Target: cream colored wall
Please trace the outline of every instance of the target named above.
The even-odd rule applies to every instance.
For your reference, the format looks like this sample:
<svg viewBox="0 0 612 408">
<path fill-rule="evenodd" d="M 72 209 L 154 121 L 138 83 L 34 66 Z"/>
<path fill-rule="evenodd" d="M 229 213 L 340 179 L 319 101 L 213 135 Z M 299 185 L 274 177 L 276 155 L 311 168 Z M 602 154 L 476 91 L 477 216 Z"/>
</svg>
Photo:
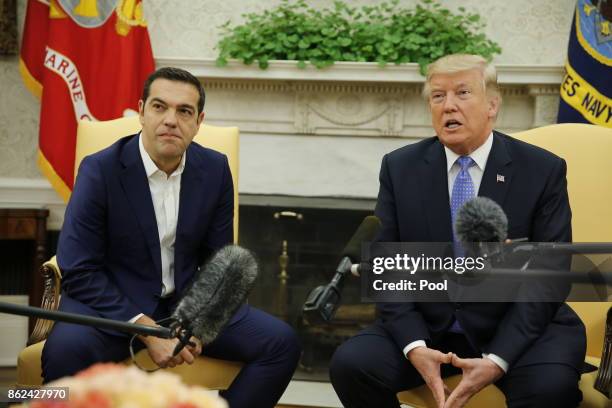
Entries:
<svg viewBox="0 0 612 408">
<path fill-rule="evenodd" d="M 452 9 L 461 5 L 470 10 L 478 11 L 487 21 L 487 35 L 501 45 L 504 53 L 495 60 L 502 64 L 553 65 L 562 65 L 565 58 L 567 41 L 574 0 L 494 0 L 490 1 L 474 0 L 449 0 L 442 3 Z M 145 12 L 149 22 L 149 29 L 155 57 L 215 58 L 214 46 L 218 38 L 218 26 L 229 19 L 240 21 L 240 14 L 262 10 L 280 2 L 276 0 L 229 0 L 219 1 L 145 0 Z M 39 103 L 24 87 L 18 72 L 18 57 L 2 57 L 0 61 L 0 177 L 15 177 L 38 178 L 40 174 L 35 162 L 36 155 Z M 20 33 L 25 10 L 25 0 L 18 0 Z M 310 4 L 321 6 L 333 4 L 331 0 L 310 0 Z M 370 0 L 351 1 L 354 5 L 371 4 Z M 416 0 L 403 0 L 401 4 L 414 4 Z"/>
<path fill-rule="evenodd" d="M 441 0 L 444 6 L 453 10 L 463 5 L 468 11 L 477 11 L 487 22 L 486 34 L 501 45 L 504 53 L 495 60 L 504 64 L 533 64 L 560 65 L 564 62 L 569 31 L 569 26 L 576 0 L 488 0 Z M 280 0 L 235 0 L 186 2 L 182 0 L 146 0 L 145 12 L 150 26 L 150 33 L 156 56 L 190 57 L 194 58 L 215 57 L 217 52 L 213 49 L 218 39 L 218 26 L 230 19 L 234 22 L 239 22 L 243 13 L 257 12 L 279 4 Z M 333 0 L 306 0 L 309 5 L 324 7 L 333 4 Z M 351 0 L 346 2 L 356 6 L 373 4 L 373 0 Z M 410 6 L 420 2 L 416 0 L 400 0 L 401 5 Z"/>
</svg>

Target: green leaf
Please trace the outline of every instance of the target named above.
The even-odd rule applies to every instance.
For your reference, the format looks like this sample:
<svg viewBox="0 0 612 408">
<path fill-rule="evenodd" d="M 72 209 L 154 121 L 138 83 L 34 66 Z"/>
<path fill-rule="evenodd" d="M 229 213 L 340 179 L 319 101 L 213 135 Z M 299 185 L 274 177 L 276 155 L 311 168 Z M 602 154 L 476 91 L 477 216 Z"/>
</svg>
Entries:
<svg viewBox="0 0 612 408">
<path fill-rule="evenodd" d="M 345 47 L 351 44 L 352 42 L 351 38 L 343 37 L 338 39 L 338 44 L 344 47 Z"/>
<path fill-rule="evenodd" d="M 267 58 L 261 58 L 258 62 L 259 68 L 262 69 L 267 69 L 269 65 Z"/>
</svg>

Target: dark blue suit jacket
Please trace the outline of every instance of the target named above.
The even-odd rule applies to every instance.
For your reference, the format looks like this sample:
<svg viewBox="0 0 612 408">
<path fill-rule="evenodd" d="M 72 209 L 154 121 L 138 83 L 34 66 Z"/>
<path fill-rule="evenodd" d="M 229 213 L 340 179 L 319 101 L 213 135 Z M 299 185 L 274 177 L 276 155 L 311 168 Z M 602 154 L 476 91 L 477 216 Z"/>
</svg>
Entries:
<svg viewBox="0 0 612 408">
<path fill-rule="evenodd" d="M 549 362 L 566 363 L 578 369 L 582 366 L 586 348 L 585 328 L 577 315 L 564 303 L 383 303 L 378 305 L 379 321 L 401 349 L 411 342 L 419 339 L 434 340 L 447 331 L 456 316 L 471 343 L 482 352 L 496 354 L 509 363 L 510 367 Z M 528 237 L 533 242 L 555 241 L 560 242 L 571 242 L 571 216 L 566 185 L 566 164 L 564 160 L 542 149 L 517 140 L 495 131 L 494 139 L 478 194 L 493 199 L 503 208 L 508 218 L 508 238 Z M 453 241 L 448 190 L 446 157 L 443 146 L 436 136 L 388 153 L 383 159 L 380 176 L 380 189 L 375 214 L 381 219 L 382 228 L 377 240 L 383 242 L 449 242 Z M 497 182 L 497 174 L 504 176 L 504 182 Z"/>
<path fill-rule="evenodd" d="M 141 313 L 151 315 L 157 306 L 162 289 L 160 244 L 153 204 L 143 163 L 139 153 L 138 134 L 121 139 L 106 149 L 87 157 L 82 161 L 66 213 L 57 251 L 57 260 L 62 273 L 62 296 L 77 302 L 61 300 L 60 310 L 89 314 L 126 321 Z M 181 180 L 180 200 L 175 245 L 175 298 L 179 297 L 192 278 L 199 264 L 215 250 L 233 241 L 233 223 L 234 199 L 232 178 L 226 156 L 192 142 L 186 151 L 186 161 Z"/>
</svg>

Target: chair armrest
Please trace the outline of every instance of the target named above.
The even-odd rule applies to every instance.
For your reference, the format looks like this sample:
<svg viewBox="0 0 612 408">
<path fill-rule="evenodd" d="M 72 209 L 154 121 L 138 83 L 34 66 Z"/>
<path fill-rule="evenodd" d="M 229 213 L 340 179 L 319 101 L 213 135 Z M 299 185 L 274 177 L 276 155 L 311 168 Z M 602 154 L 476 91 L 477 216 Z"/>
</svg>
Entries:
<svg viewBox="0 0 612 408">
<path fill-rule="evenodd" d="M 597 390 L 604 394 L 608 399 L 612 399 L 612 307 L 609 309 L 607 314 L 604 343 L 601 361 L 597 377 L 594 386 Z"/>
<path fill-rule="evenodd" d="M 59 305 L 60 295 L 61 273 L 57 265 L 55 256 L 41 266 L 40 271 L 43 277 L 44 286 L 44 290 L 40 308 L 51 310 L 57 310 Z M 54 323 L 52 320 L 41 319 L 37 319 L 32 333 L 27 343 L 28 346 L 39 342 L 46 339 Z"/>
</svg>

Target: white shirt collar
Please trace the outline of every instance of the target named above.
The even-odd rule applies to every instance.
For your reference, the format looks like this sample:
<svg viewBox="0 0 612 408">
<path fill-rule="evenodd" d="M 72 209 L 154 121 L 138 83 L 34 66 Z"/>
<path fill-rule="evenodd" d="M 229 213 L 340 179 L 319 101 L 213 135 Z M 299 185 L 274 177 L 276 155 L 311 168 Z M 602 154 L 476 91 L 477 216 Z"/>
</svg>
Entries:
<svg viewBox="0 0 612 408">
<path fill-rule="evenodd" d="M 153 161 L 150 156 L 146 151 L 143 144 L 141 132 L 139 132 L 139 149 L 140 153 L 144 166 L 147 177 L 148 179 L 157 172 L 162 172 Z M 178 167 L 170 176 L 182 174 L 185 166 L 186 158 L 186 152 L 184 152 Z"/>
<path fill-rule="evenodd" d="M 493 141 L 493 133 L 492 131 L 484 143 L 470 154 L 469 155 L 474 161 L 481 171 L 484 171 L 485 166 L 492 147 Z M 460 156 L 444 145 L 447 161 L 447 172 L 449 172 L 453 165 Z"/>
</svg>

